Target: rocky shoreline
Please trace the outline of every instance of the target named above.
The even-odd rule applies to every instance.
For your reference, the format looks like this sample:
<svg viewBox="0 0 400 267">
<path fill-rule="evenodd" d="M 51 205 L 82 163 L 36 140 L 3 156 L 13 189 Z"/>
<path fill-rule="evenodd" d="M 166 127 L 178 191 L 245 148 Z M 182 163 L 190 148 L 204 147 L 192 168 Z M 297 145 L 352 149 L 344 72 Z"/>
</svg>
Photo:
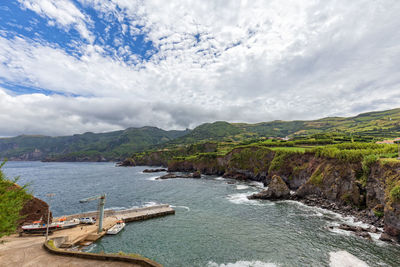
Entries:
<svg viewBox="0 0 400 267">
<path fill-rule="evenodd" d="M 317 206 L 337 212 L 341 214 L 354 216 L 358 219 L 379 228 L 383 227 L 385 232 L 392 240 L 400 241 L 400 161 L 386 161 L 375 158 L 337 158 L 312 152 L 300 153 L 288 151 L 275 151 L 263 146 L 244 146 L 236 148 L 224 155 L 202 153 L 192 157 L 176 157 L 168 158 L 168 154 L 158 151 L 141 158 L 127 159 L 119 165 L 124 166 L 159 166 L 168 167 L 168 172 L 185 173 L 199 172 L 205 175 L 216 175 L 237 180 L 262 182 L 264 186 L 270 188 L 275 183 L 284 190 L 280 192 L 265 191 L 251 197 L 265 199 L 289 199 L 298 200 L 310 206 Z"/>
<path fill-rule="evenodd" d="M 369 239 L 371 239 L 370 233 L 381 233 L 384 226 L 383 218 L 379 218 L 374 215 L 373 212 L 365 209 L 361 209 L 342 202 L 336 202 L 320 197 L 317 195 L 308 195 L 303 197 L 296 194 L 296 192 L 290 190 L 284 181 L 278 175 L 274 175 L 266 189 L 247 197 L 250 199 L 281 200 L 291 200 L 298 201 L 308 206 L 317 207 L 335 212 L 344 216 L 350 216 L 359 221 L 372 226 L 366 227 L 354 226 L 342 223 L 338 228 L 342 230 L 354 232 L 358 236 Z M 380 239 L 384 241 L 395 242 L 397 241 L 383 232 Z"/>
</svg>

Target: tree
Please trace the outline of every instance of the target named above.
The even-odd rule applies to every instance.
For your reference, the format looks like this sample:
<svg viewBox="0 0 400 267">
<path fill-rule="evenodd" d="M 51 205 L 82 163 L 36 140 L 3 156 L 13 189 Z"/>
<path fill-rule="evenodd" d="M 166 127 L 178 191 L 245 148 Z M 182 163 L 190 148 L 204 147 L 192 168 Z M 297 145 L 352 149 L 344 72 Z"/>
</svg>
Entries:
<svg viewBox="0 0 400 267">
<path fill-rule="evenodd" d="M 12 180 L 7 180 L 4 174 L 1 169 L 5 165 L 5 160 L 0 166 L 0 237 L 14 233 L 16 230 L 18 225 L 18 221 L 22 218 L 20 211 L 25 203 L 32 197 L 26 190 L 26 185 L 22 187 L 16 184 L 19 178 L 15 178 L 11 181 Z"/>
</svg>

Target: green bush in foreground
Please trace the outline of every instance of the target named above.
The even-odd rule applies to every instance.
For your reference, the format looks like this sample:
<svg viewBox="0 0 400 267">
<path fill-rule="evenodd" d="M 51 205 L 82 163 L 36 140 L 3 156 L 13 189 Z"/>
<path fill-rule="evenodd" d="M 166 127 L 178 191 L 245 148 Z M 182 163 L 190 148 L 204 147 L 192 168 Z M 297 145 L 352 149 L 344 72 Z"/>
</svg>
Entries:
<svg viewBox="0 0 400 267">
<path fill-rule="evenodd" d="M 0 166 L 0 237 L 11 234 L 15 232 L 17 227 L 18 221 L 21 217 L 19 213 L 26 201 L 32 197 L 26 191 L 26 186 L 21 187 L 16 185 L 18 178 L 16 178 L 12 181 L 6 179 L 4 174 L 1 170 L 5 163 L 4 161 Z"/>
</svg>

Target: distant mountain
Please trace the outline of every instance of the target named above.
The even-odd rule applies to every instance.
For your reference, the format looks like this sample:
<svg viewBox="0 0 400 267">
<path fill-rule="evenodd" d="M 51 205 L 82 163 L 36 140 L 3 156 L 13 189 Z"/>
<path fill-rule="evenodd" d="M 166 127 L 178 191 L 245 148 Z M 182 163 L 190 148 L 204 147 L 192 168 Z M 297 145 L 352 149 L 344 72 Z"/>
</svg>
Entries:
<svg viewBox="0 0 400 267">
<path fill-rule="evenodd" d="M 182 136 L 167 143 L 172 144 L 189 144 L 207 140 L 214 140 L 219 141 L 224 139 L 228 137 L 244 134 L 247 132 L 245 129 L 242 129 L 233 124 L 223 121 L 220 121 L 212 123 L 206 123 L 199 126 L 194 129 L 186 135 Z"/>
<path fill-rule="evenodd" d="M 391 110 L 365 113 L 352 117 L 329 117 L 317 120 L 307 121 L 276 121 L 264 123 L 252 124 L 243 124 L 238 126 L 247 131 L 266 136 L 278 136 L 282 137 L 286 136 L 295 137 L 293 136 L 316 134 L 320 133 L 333 132 L 364 135 L 379 137 L 392 137 L 400 135 L 400 108 Z"/>
<path fill-rule="evenodd" d="M 144 127 L 140 128 L 129 128 L 125 130 L 105 133 L 93 133 L 89 132 L 82 134 L 78 134 L 71 136 L 52 137 L 48 136 L 32 135 L 24 135 L 11 138 L 0 138 L 0 158 L 8 158 L 11 160 L 40 160 L 47 159 L 61 161 L 107 161 L 118 160 L 130 155 L 134 152 L 136 152 L 151 148 L 152 146 L 164 143 L 187 134 L 189 130 L 181 131 L 167 131 L 154 127 Z"/>
<path fill-rule="evenodd" d="M 400 137 L 400 108 L 386 111 L 364 113 L 354 117 L 330 117 L 317 120 L 303 121 L 276 121 L 253 124 L 239 123 L 230 123 L 222 121 L 203 124 L 192 130 L 178 131 L 167 131 L 154 127 L 130 128 L 125 130 L 106 133 L 89 133 L 58 137 L 40 136 L 20 136 L 12 138 L 0 138 L 0 158 L 7 157 L 12 160 L 40 160 L 44 159 L 62 161 L 92 161 L 117 160 L 125 158 L 133 153 L 151 149 L 209 141 L 222 141 L 237 142 L 249 139 L 268 137 L 287 137 L 306 136 L 324 133 L 354 134 L 372 137 L 378 139 L 396 137 Z"/>
<path fill-rule="evenodd" d="M 218 141 L 227 140 L 238 141 L 249 138 L 272 137 L 286 137 L 307 136 L 315 134 L 328 133 L 355 134 L 381 138 L 400 137 L 400 108 L 386 111 L 364 113 L 354 117 L 329 117 L 317 120 L 303 121 L 279 121 L 265 122 L 253 124 L 220 122 L 209 123 L 203 124 L 194 129 L 186 135 L 170 141 L 169 144 L 179 144 L 192 143 L 204 141 Z"/>
</svg>

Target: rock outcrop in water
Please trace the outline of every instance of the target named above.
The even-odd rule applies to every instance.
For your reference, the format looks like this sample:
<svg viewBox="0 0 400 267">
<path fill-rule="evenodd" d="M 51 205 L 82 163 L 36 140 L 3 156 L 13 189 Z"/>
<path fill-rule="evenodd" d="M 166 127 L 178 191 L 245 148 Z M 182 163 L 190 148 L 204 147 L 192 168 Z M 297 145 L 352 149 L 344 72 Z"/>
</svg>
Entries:
<svg viewBox="0 0 400 267">
<path fill-rule="evenodd" d="M 159 168 L 157 169 L 147 169 L 143 170 L 143 173 L 152 173 L 161 172 L 165 172 L 168 170 L 164 168 Z"/>
<path fill-rule="evenodd" d="M 309 205 L 315 205 L 348 215 L 354 215 L 366 222 L 379 227 L 384 226 L 385 232 L 392 238 L 397 240 L 400 236 L 400 162 L 394 162 L 377 161 L 372 163 L 366 168 L 362 162 L 348 161 L 316 155 L 310 152 L 303 153 L 274 151 L 264 147 L 255 146 L 237 148 L 225 155 L 220 155 L 209 153 L 200 154 L 196 157 L 176 158 L 168 160 L 168 172 L 198 172 L 209 175 L 222 175 L 227 178 L 263 182 L 265 186 L 271 185 L 273 189 L 277 181 L 276 176 L 280 177 L 278 180 L 283 182 L 289 190 L 294 191 L 294 195 L 289 195 L 285 189 L 282 197 L 299 200 Z M 277 194 L 271 190 L 254 197 L 265 198 L 274 198 Z M 149 162 L 141 162 L 145 166 Z M 159 159 L 164 157 L 158 154 Z"/>
<path fill-rule="evenodd" d="M 274 175 L 267 189 L 260 192 L 252 195 L 247 198 L 252 199 L 268 199 L 272 200 L 281 199 L 285 199 L 289 197 L 290 195 L 290 191 L 288 187 L 281 177 Z"/>
<path fill-rule="evenodd" d="M 201 178 L 201 174 L 199 172 L 195 172 L 193 173 L 185 174 L 181 174 L 169 173 L 164 175 L 157 178 L 155 179 L 160 180 L 168 179 L 181 178 Z"/>
</svg>

